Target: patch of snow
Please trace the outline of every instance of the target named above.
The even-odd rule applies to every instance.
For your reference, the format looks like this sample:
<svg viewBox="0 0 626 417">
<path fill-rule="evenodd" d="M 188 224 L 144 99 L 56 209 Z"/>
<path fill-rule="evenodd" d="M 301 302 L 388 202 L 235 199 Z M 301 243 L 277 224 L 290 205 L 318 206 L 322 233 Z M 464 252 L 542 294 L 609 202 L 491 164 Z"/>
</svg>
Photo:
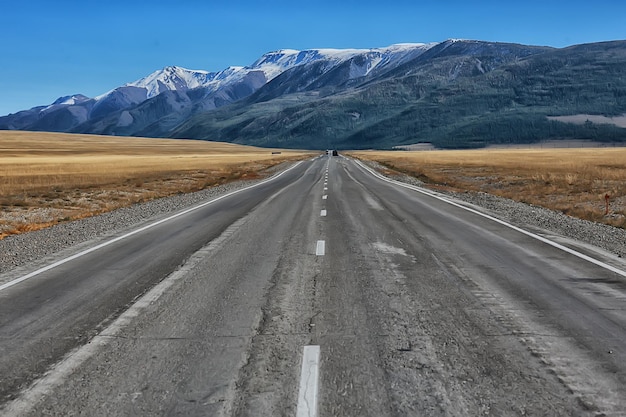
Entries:
<svg viewBox="0 0 626 417">
<path fill-rule="evenodd" d="M 408 256 L 408 255 L 404 249 L 395 247 L 387 244 L 383 242 L 376 242 L 371 245 L 378 251 L 387 254 Z"/>
<path fill-rule="evenodd" d="M 483 74 L 486 72 L 482 66 L 482 62 L 477 58 L 476 59 L 477 63 L 476 64 L 477 69 Z"/>
<path fill-rule="evenodd" d="M 51 105 L 44 107 L 39 111 L 42 113 L 46 113 L 58 109 L 62 107 L 72 106 L 88 100 L 89 98 L 80 94 L 74 95 L 61 97 L 56 100 Z"/>
<path fill-rule="evenodd" d="M 119 127 L 125 127 L 131 125 L 134 121 L 134 119 L 132 115 L 127 111 L 123 111 L 120 115 L 117 125 Z"/>
<path fill-rule="evenodd" d="M 70 106 L 72 107 L 68 107 L 68 111 L 76 118 L 79 123 L 83 123 L 83 122 L 87 121 L 89 114 L 87 108 L 80 106 Z"/>
</svg>

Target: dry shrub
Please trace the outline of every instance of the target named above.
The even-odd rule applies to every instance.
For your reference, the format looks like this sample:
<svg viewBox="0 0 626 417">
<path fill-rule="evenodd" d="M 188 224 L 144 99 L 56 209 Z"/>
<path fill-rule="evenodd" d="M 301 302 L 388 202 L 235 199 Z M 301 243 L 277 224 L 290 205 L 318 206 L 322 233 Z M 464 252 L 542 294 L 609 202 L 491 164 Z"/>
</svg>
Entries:
<svg viewBox="0 0 626 417">
<path fill-rule="evenodd" d="M 626 148 L 604 148 L 554 149 L 506 149 L 454 151 L 369 152 L 351 152 L 354 157 L 377 161 L 389 169 L 417 177 L 431 187 L 456 191 L 476 191 L 485 192 L 523 202 L 561 211 L 566 214 L 583 219 L 624 227 L 626 211 L 623 204 L 626 200 Z M 605 202 L 604 197 L 607 193 L 610 197 L 610 214 L 605 216 Z"/>
<path fill-rule="evenodd" d="M 208 141 L 132 138 L 32 132 L 2 131 L 0 135 L 0 205 L 2 212 L 0 219 L 0 238 L 13 234 L 40 229 L 62 221 L 82 218 L 157 198 L 196 191 L 238 179 L 254 179 L 263 177 L 266 169 L 277 164 L 310 157 L 311 152 L 282 150 L 280 154 L 273 154 L 272 150 Z M 33 215 L 33 208 L 46 208 L 53 218 L 44 220 Z M 23 217 L 25 221 L 14 220 Z"/>
</svg>

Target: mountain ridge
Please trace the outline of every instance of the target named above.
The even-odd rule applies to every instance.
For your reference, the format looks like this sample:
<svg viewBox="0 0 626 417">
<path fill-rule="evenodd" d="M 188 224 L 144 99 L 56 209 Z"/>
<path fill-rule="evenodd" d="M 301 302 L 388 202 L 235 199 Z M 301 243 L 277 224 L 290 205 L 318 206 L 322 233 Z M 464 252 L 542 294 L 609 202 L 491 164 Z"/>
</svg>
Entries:
<svg viewBox="0 0 626 417">
<path fill-rule="evenodd" d="M 60 98 L 50 105 L 37 107 L 0 118 L 0 129 L 45 130 L 87 133 L 222 140 L 253 145 L 314 148 L 383 148 L 417 142 L 432 142 L 441 147 L 473 147 L 506 140 L 534 141 L 568 135 L 596 137 L 601 133 L 609 140 L 626 140 L 624 132 L 602 126 L 584 130 L 546 117 L 580 113 L 613 115 L 626 113 L 625 41 L 613 41 L 560 48 L 471 40 L 450 39 L 439 43 L 397 44 L 382 48 L 356 49 L 313 49 L 302 51 L 287 49 L 268 52 L 247 67 L 232 67 L 216 72 L 169 66 L 91 99 L 78 94 Z M 510 138 L 497 138 L 494 129 L 510 132 Z"/>
<path fill-rule="evenodd" d="M 245 97 L 289 69 L 314 63 L 322 63 L 328 70 L 357 55 L 367 53 L 397 55 L 408 54 L 412 49 L 422 50 L 427 44 L 406 44 L 392 45 L 384 48 L 358 49 L 333 49 L 327 48 L 303 50 L 283 49 L 266 53 L 249 66 L 243 67 L 230 66 L 221 71 L 192 70 L 177 66 L 167 66 L 135 81 L 130 82 L 92 98 L 85 97 L 79 102 L 57 99 L 52 105 L 39 106 L 0 118 L 0 129 L 44 130 L 110 134 L 136 134 L 145 128 L 147 122 L 139 122 L 136 129 L 131 128 L 135 120 L 146 118 L 141 115 L 133 116 L 131 112 L 136 109 L 149 107 L 144 103 L 164 94 L 153 107 L 161 108 L 155 116 L 178 120 L 191 113 L 215 109 Z M 198 89 L 191 98 L 185 93 Z M 169 106 L 171 111 L 166 112 L 162 106 Z M 54 110 L 54 116 L 50 115 L 50 109 Z M 156 119 L 150 123 L 158 124 Z"/>
</svg>

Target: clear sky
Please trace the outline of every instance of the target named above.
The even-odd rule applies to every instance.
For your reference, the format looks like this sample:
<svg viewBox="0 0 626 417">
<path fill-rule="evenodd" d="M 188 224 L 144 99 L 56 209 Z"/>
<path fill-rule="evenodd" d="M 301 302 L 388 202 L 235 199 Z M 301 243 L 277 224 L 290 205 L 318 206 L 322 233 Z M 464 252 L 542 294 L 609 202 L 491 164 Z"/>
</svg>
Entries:
<svg viewBox="0 0 626 417">
<path fill-rule="evenodd" d="M 626 0 L 565 1 L 537 0 L 498 1 L 342 0 L 294 1 L 206 0 L 0 0 L 0 115 L 50 103 L 60 96 L 78 93 L 93 97 L 125 83 L 139 79 L 167 65 L 176 65 L 191 69 L 218 71 L 232 65 L 244 66 L 251 64 L 264 53 L 278 49 L 341 48 L 369 48 L 409 42 L 435 42 L 453 38 L 474 39 L 562 47 L 576 44 L 626 38 Z"/>
</svg>

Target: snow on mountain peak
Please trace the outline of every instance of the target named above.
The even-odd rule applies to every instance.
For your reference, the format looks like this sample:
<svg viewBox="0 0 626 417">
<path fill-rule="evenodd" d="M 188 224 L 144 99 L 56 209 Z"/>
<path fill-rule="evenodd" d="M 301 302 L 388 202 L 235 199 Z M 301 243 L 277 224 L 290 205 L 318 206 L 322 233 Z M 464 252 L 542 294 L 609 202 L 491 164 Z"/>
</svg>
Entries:
<svg viewBox="0 0 626 417">
<path fill-rule="evenodd" d="M 58 108 L 76 105 L 88 100 L 90 100 L 89 97 L 85 96 L 81 94 L 72 95 L 60 97 L 51 104 L 47 106 L 40 110 L 41 113 L 43 113 L 58 109 Z"/>
<path fill-rule="evenodd" d="M 399 59 L 403 61 L 419 55 L 438 43 L 401 43 L 381 48 L 359 49 L 339 49 L 325 48 L 304 50 L 284 49 L 266 53 L 248 68 L 263 70 L 269 81 L 286 70 L 296 66 L 307 64 L 319 60 L 326 60 L 328 69 L 357 56 L 364 56 L 368 61 L 366 67 L 355 70 L 355 77 L 365 75 L 375 68 Z"/>
<path fill-rule="evenodd" d="M 393 44 L 387 47 L 381 48 L 375 48 L 388 51 L 400 51 L 423 50 L 427 50 L 438 44 L 438 42 L 432 42 L 430 43 L 401 43 Z"/>
<path fill-rule="evenodd" d="M 134 102 L 151 98 L 169 90 L 184 91 L 201 87 L 206 89 L 207 94 L 216 91 L 225 85 L 242 81 L 250 72 L 263 72 L 266 83 L 290 68 L 318 61 L 324 61 L 325 71 L 358 56 L 365 58 L 362 62 L 351 64 L 350 74 L 355 78 L 367 75 L 374 69 L 384 67 L 391 63 L 401 63 L 413 58 L 435 45 L 435 43 L 428 44 L 420 43 L 403 43 L 381 48 L 361 49 L 338 49 L 326 48 L 302 50 L 284 49 L 266 53 L 251 65 L 245 67 L 231 66 L 219 72 L 210 72 L 202 70 L 192 70 L 177 66 L 167 66 L 133 82 L 129 83 L 96 97 L 95 101 L 100 102 L 116 92 L 128 97 L 124 100 Z M 145 94 L 139 91 L 130 91 L 134 87 L 144 90 Z"/>
<path fill-rule="evenodd" d="M 158 70 L 147 76 L 136 81 L 127 84 L 124 86 L 144 88 L 147 90 L 147 98 L 153 97 L 167 90 L 180 90 L 182 91 L 199 87 L 204 85 L 211 79 L 213 74 L 203 70 L 191 70 L 176 66 L 167 66 L 162 69 Z"/>
<path fill-rule="evenodd" d="M 219 72 L 210 72 L 202 70 L 192 70 L 177 66 L 167 66 L 133 82 L 127 83 L 122 87 L 136 87 L 146 90 L 146 99 L 156 96 L 164 91 L 173 90 L 183 91 L 200 87 L 204 87 L 213 92 L 222 85 L 241 80 L 252 71 L 263 71 L 267 82 L 288 69 L 320 60 L 326 61 L 327 68 L 331 68 L 358 55 L 365 55 L 370 61 L 366 68 L 355 70 L 355 74 L 365 75 L 373 69 L 387 64 L 397 59 L 405 60 L 406 57 L 411 57 L 423 52 L 436 44 L 412 43 L 401 43 L 382 48 L 362 49 L 337 49 L 325 48 L 304 50 L 284 49 L 266 53 L 251 65 L 246 67 L 231 66 Z M 95 101 L 100 101 L 116 90 L 112 90 L 97 97 Z"/>
<path fill-rule="evenodd" d="M 267 79 L 270 80 L 287 70 L 296 66 L 307 64 L 320 60 L 326 60 L 331 67 L 363 51 L 362 50 L 350 49 L 316 49 L 304 50 L 283 49 L 271 52 L 265 54 L 248 68 L 264 71 Z"/>
<path fill-rule="evenodd" d="M 81 94 L 76 94 L 72 95 L 60 97 L 51 104 L 53 105 L 74 105 L 74 104 L 88 100 L 89 98 Z"/>
</svg>

